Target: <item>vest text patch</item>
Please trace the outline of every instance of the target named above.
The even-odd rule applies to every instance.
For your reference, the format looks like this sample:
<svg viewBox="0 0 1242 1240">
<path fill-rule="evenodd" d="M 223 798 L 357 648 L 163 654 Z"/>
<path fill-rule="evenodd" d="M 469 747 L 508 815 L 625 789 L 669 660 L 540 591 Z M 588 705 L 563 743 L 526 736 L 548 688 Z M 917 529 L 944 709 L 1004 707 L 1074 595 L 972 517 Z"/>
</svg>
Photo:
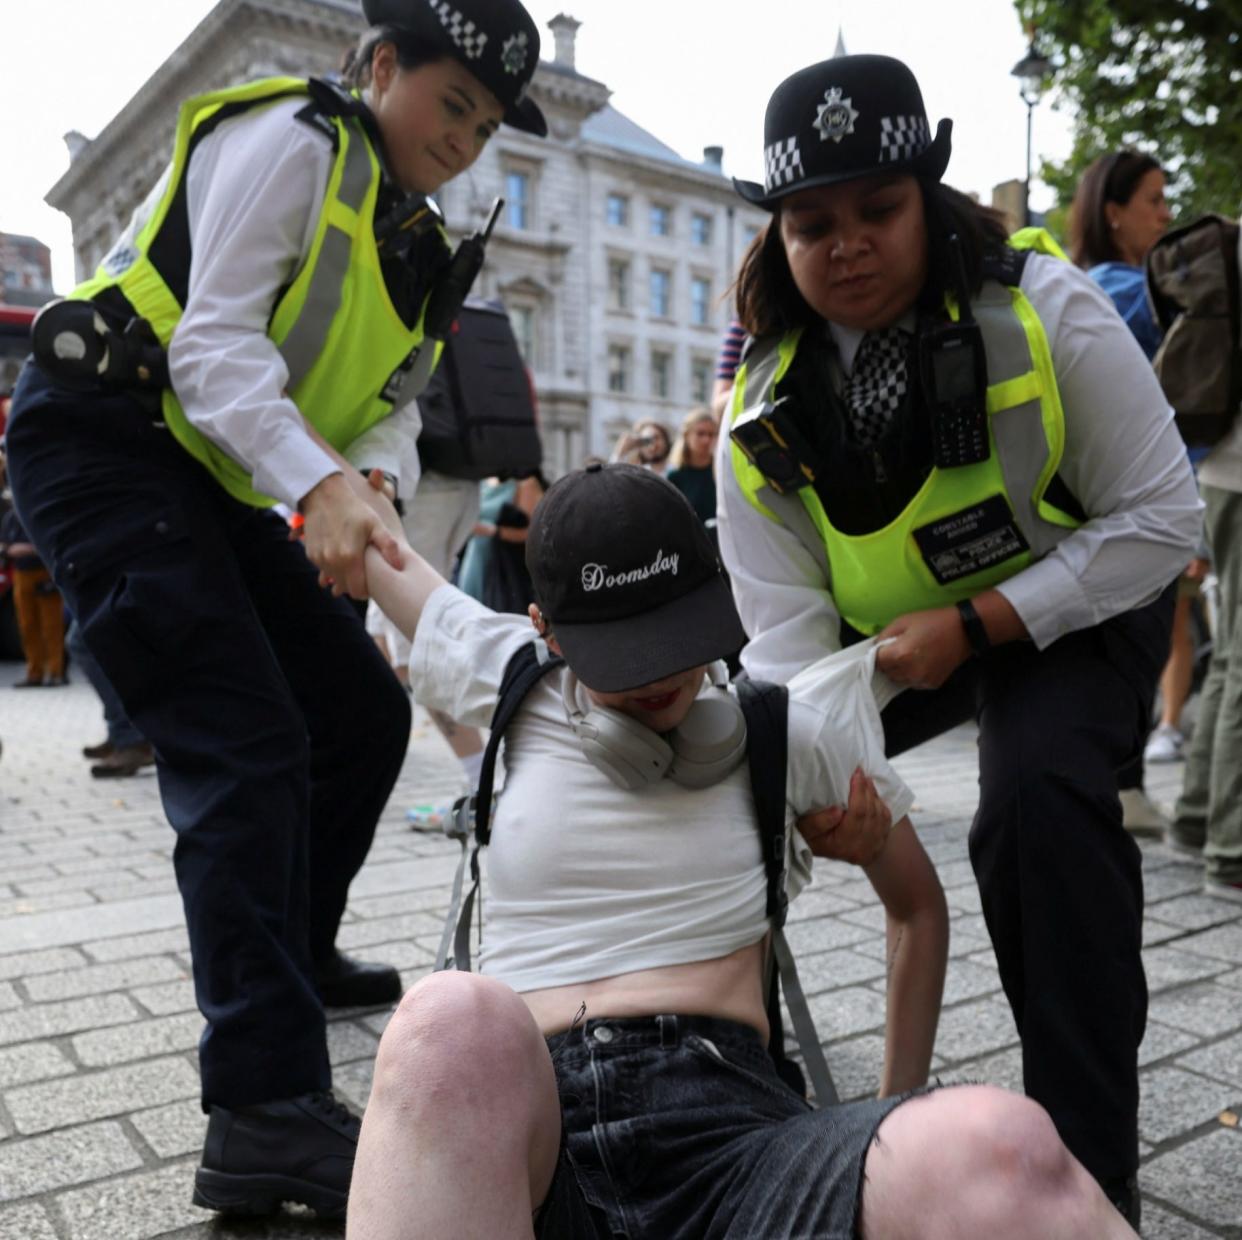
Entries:
<svg viewBox="0 0 1242 1240">
<path fill-rule="evenodd" d="M 993 566 L 1029 550 L 1029 545 L 1015 523 L 1009 504 L 1002 495 L 994 495 L 978 503 L 915 529 L 913 535 L 927 565 L 938 583 L 942 586 Z"/>
</svg>

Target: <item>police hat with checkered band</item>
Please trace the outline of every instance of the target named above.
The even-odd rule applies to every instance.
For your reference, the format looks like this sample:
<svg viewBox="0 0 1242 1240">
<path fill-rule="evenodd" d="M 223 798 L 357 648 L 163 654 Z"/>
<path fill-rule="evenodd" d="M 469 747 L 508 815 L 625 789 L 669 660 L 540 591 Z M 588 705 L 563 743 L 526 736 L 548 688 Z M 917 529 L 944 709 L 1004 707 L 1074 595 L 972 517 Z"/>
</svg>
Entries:
<svg viewBox="0 0 1242 1240">
<path fill-rule="evenodd" d="M 362 0 L 363 15 L 372 26 L 391 25 L 425 37 L 461 63 L 492 92 L 504 107 L 504 123 L 541 137 L 547 134 L 547 122 L 541 110 L 526 94 L 539 62 L 540 37 L 533 19 L 518 0 Z"/>
<path fill-rule="evenodd" d="M 941 119 L 933 140 L 919 86 L 909 67 L 896 59 L 875 54 L 836 57 L 804 68 L 781 83 L 771 97 L 765 116 L 765 184 L 734 180 L 734 186 L 747 201 L 772 210 L 781 198 L 802 189 L 841 182 L 886 171 L 907 173 L 940 181 L 949 160 L 952 121 Z"/>
</svg>

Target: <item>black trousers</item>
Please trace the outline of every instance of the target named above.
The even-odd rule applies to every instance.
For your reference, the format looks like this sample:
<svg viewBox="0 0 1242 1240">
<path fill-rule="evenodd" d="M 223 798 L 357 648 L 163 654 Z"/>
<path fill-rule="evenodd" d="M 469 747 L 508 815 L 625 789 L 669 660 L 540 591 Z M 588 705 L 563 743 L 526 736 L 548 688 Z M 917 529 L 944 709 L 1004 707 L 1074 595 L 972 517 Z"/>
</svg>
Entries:
<svg viewBox="0 0 1242 1240">
<path fill-rule="evenodd" d="M 1026 1093 L 1047 1108 L 1067 1146 L 1097 1179 L 1129 1175 L 1138 1167 L 1138 1098 L 1137 1053 L 1145 1028 L 1148 995 L 1140 953 L 1143 898 L 1141 853 L 1122 825 L 1117 776 L 1145 743 L 1156 678 L 1167 657 L 1175 587 L 1170 586 L 1154 604 L 1058 640 L 1042 652 L 1029 643 L 1006 645 L 968 662 L 938 691 L 906 691 L 882 715 L 889 755 L 899 753 L 973 716 L 979 725 L 979 802 L 969 837 L 970 855 L 1005 991 L 1021 1038 Z"/>
<path fill-rule="evenodd" d="M 174 863 L 189 930 L 197 1001 L 207 1023 L 200 1047 L 204 1104 L 246 1105 L 325 1088 L 330 1084 L 324 1014 L 312 980 L 312 962 L 331 953 L 351 882 L 361 865 L 404 758 L 411 721 L 407 698 L 348 603 L 318 588 L 316 572 L 277 515 L 236 503 L 139 404 L 124 395 L 66 392 L 28 363 L 16 389 L 7 436 L 14 500 L 81 628 L 84 639 L 139 731 L 155 746 L 163 807 L 177 835 Z"/>
</svg>

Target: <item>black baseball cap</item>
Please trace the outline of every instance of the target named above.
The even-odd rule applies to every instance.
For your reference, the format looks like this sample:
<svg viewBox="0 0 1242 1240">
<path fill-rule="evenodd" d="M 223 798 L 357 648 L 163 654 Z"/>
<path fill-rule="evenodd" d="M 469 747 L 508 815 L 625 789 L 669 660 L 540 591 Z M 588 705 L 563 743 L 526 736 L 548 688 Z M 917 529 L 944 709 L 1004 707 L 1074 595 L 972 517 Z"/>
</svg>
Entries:
<svg viewBox="0 0 1242 1240">
<path fill-rule="evenodd" d="M 783 81 L 772 94 L 765 116 L 764 146 L 765 184 L 733 179 L 734 188 L 747 200 L 770 211 L 782 197 L 802 189 L 841 182 L 882 172 L 904 172 L 940 181 L 950 157 L 952 121 L 941 119 L 933 141 L 920 89 L 912 71 L 898 59 L 877 55 L 834 57 L 800 70 Z"/>
<path fill-rule="evenodd" d="M 533 513 L 525 552 L 537 603 L 572 669 L 584 685 L 600 692 L 620 692 L 649 684 L 699 665 L 708 664 L 740 649 L 747 640 L 712 542 L 690 504 L 673 485 L 655 473 L 631 464 L 594 465 L 562 477 L 550 488 Z"/>
<path fill-rule="evenodd" d="M 363 16 L 372 25 L 390 25 L 416 33 L 459 61 L 495 95 L 505 109 L 503 121 L 512 127 L 542 137 L 547 135 L 547 122 L 540 108 L 526 94 L 539 62 L 540 36 L 534 21 L 519 0 L 362 0 Z"/>
</svg>

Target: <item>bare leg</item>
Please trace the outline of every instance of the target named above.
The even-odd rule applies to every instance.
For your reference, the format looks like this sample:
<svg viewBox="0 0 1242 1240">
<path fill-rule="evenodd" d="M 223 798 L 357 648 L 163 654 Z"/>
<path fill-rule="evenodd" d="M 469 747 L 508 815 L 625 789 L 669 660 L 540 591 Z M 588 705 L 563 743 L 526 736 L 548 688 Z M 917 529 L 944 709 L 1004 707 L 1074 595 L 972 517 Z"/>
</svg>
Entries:
<svg viewBox="0 0 1242 1240">
<path fill-rule="evenodd" d="M 961 1086 L 942 1090 L 901 1104 L 883 1121 L 867 1154 L 864 1179 L 861 1234 L 865 1240 L 996 1240 L 1122 1240 L 1136 1235 L 1079 1162 L 1066 1150 L 1044 1108 L 1022 1096 L 989 1086 Z"/>
<path fill-rule="evenodd" d="M 1188 597 L 1179 597 L 1176 601 L 1172 627 L 1169 658 L 1160 678 L 1162 705 L 1161 723 L 1175 728 L 1179 726 L 1182 710 L 1189 695 L 1193 674 L 1194 650 L 1190 630 L 1190 609 L 1192 600 Z"/>
<path fill-rule="evenodd" d="M 440 1240 L 447 1236 L 484 1236 L 492 1240 L 530 1240 L 533 1234 L 531 1216 L 550 1188 L 560 1144 L 560 1114 L 554 1072 L 545 1041 L 521 998 L 500 982 L 470 974 L 447 972 L 424 978 L 407 993 L 384 1034 L 378 1056 L 372 1095 L 363 1122 L 349 1198 L 346 1240 Z"/>
<path fill-rule="evenodd" d="M 435 724 L 459 759 L 465 759 L 482 751 L 483 745 L 479 730 L 472 726 L 461 726 L 441 711 L 431 710 L 429 712 Z"/>
</svg>

